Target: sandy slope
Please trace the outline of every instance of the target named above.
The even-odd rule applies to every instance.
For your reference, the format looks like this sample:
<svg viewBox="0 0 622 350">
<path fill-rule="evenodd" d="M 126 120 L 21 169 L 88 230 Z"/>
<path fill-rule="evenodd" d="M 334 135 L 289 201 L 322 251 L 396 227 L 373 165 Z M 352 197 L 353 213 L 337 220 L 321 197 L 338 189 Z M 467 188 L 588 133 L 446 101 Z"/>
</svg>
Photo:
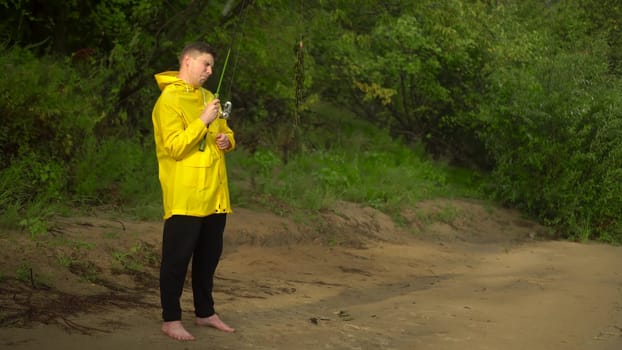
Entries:
<svg viewBox="0 0 622 350">
<path fill-rule="evenodd" d="M 397 228 L 388 217 L 372 209 L 344 203 L 303 225 L 284 217 L 242 209 L 230 216 L 225 253 L 218 271 L 216 300 L 220 315 L 239 331 L 232 335 L 192 325 L 191 295 L 188 289 L 184 294 L 184 321 L 198 341 L 179 343 L 161 335 L 155 273 L 156 262 L 149 264 L 158 248 L 161 223 L 119 221 L 97 218 L 59 219 L 58 236 L 80 248 L 72 248 L 77 263 L 68 268 L 59 263 L 59 256 L 70 256 L 65 247 L 36 244 L 13 233 L 0 235 L 3 248 L 0 314 L 4 321 L 0 333 L 0 348 L 21 349 L 394 349 L 587 349 L 622 350 L 622 248 L 596 244 L 581 244 L 540 239 L 546 231 L 511 212 L 464 201 L 437 201 L 421 204 L 405 215 L 407 223 Z M 119 251 L 142 258 L 142 274 L 124 274 L 110 256 L 120 256 Z M 32 269 L 35 286 L 9 278 L 26 260 Z M 89 268 L 97 272 L 95 282 L 90 284 L 84 277 Z"/>
</svg>

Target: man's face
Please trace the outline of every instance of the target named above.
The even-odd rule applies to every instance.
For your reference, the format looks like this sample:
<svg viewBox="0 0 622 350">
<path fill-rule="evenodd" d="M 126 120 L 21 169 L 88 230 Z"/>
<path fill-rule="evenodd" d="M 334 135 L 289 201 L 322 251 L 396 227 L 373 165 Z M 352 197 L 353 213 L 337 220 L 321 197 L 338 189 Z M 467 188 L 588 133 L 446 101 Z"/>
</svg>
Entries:
<svg viewBox="0 0 622 350">
<path fill-rule="evenodd" d="M 212 55 L 208 53 L 196 53 L 187 55 L 184 60 L 184 64 L 186 65 L 188 75 L 186 76 L 192 81 L 188 81 L 196 86 L 202 86 L 207 80 L 211 76 L 214 64 L 214 59 Z"/>
</svg>

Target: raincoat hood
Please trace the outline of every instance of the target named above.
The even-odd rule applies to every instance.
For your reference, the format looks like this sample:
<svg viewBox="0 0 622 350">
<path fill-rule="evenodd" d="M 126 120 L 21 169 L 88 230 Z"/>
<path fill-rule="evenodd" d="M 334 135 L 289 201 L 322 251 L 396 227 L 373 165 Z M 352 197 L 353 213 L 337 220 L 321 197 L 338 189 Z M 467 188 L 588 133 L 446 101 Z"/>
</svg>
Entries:
<svg viewBox="0 0 622 350">
<path fill-rule="evenodd" d="M 178 85 L 181 87 L 185 87 L 187 91 L 193 91 L 199 88 L 187 83 L 183 80 L 178 77 L 179 71 L 167 71 L 161 73 L 155 74 L 155 79 L 160 90 L 163 91 L 167 86 L 172 85 Z"/>
</svg>

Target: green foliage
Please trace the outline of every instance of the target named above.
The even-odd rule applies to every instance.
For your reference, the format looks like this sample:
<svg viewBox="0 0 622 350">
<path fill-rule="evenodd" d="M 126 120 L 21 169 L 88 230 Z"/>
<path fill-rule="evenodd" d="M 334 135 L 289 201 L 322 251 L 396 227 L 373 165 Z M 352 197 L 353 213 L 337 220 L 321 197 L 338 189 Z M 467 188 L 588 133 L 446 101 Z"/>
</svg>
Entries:
<svg viewBox="0 0 622 350">
<path fill-rule="evenodd" d="M 418 211 L 416 214 L 418 219 L 423 225 L 427 225 L 438 222 L 451 223 L 455 220 L 460 216 L 460 210 L 450 204 L 446 204 L 446 205 L 424 210 Z"/>
<path fill-rule="evenodd" d="M 517 206 L 559 230 L 561 235 L 580 239 L 597 238 L 609 241 L 621 240 L 622 224 L 618 219 L 622 212 L 621 161 L 618 156 L 622 150 L 622 138 L 620 82 L 608 76 L 606 48 L 602 40 L 592 38 L 588 41 L 574 41 L 574 47 L 565 48 L 569 43 L 559 41 L 558 32 L 548 33 L 541 31 L 523 39 L 531 45 L 530 53 L 517 64 L 516 60 L 499 61 L 491 75 L 491 87 L 488 101 L 481 115 L 488 127 L 480 133 L 496 162 L 492 180 L 492 189 L 496 198 Z M 507 50 L 499 50 L 500 59 L 507 56 Z"/>
<path fill-rule="evenodd" d="M 454 172 L 452 168 L 427 159 L 423 152 L 415 152 L 401 140 L 390 136 L 386 130 L 376 128 L 339 109 L 322 107 L 322 119 L 326 124 L 315 130 L 307 130 L 305 134 L 312 136 L 327 130 L 334 130 L 329 139 L 332 143 L 323 148 L 313 149 L 307 148 L 306 152 L 297 154 L 285 163 L 268 149 L 261 149 L 251 155 L 242 150 L 236 150 L 228 162 L 232 183 L 240 183 L 249 178 L 256 185 L 250 189 L 268 195 L 267 205 L 275 205 L 274 200 L 299 208 L 322 209 L 328 207 L 336 200 L 343 200 L 364 203 L 384 211 L 396 213 L 401 208 L 415 203 L 420 200 L 443 196 L 477 196 L 478 181 L 472 173 L 467 185 L 456 185 L 448 180 L 457 177 L 465 177 Z M 238 199 L 237 192 L 232 195 Z"/>
<path fill-rule="evenodd" d="M 97 97 L 92 89 L 92 81 L 80 77 L 66 62 L 49 58 L 37 59 L 28 51 L 14 46 L 0 53 L 0 62 L 5 68 L 5 75 L 0 82 L 0 112 L 4 117 L 0 130 L 0 203 L 0 214 L 4 223 L 17 222 L 17 226 L 36 236 L 48 231 L 45 222 L 58 211 L 58 203 L 67 198 L 70 183 L 71 163 L 86 142 L 92 139 L 95 126 L 99 118 Z"/>
<path fill-rule="evenodd" d="M 585 22 L 589 27 L 589 34 L 598 36 L 603 35 L 606 39 L 609 49 L 607 54 L 610 70 L 618 77 L 622 76 L 622 4 L 617 0 L 584 0 L 579 4 L 583 10 L 583 14 L 586 19 Z"/>
<path fill-rule="evenodd" d="M 112 253 L 112 255 L 116 262 L 120 265 L 121 269 L 131 271 L 143 271 L 145 267 L 153 267 L 158 265 L 159 261 L 158 255 L 154 250 L 153 246 L 140 240 L 127 251 L 116 251 Z"/>
<path fill-rule="evenodd" d="M 39 157 L 66 160 L 71 158 L 85 138 L 91 135 L 98 117 L 96 96 L 87 80 L 81 78 L 63 63 L 56 60 L 35 58 L 29 51 L 13 47 L 0 53 L 0 61 L 6 73 L 0 83 L 0 109 L 5 121 L 0 126 L 0 167 L 7 167 L 13 159 L 34 153 Z"/>
<path fill-rule="evenodd" d="M 32 286 L 34 288 L 50 288 L 49 276 L 42 276 L 34 272 L 29 261 L 23 260 L 18 268 L 17 268 L 15 276 L 16 279 L 22 282 Z"/>
<path fill-rule="evenodd" d="M 0 25 L 2 42 L 21 46 L 30 47 L 41 53 L 50 52 L 55 53 L 68 53 L 93 37 L 95 33 L 92 30 L 91 22 L 86 20 L 93 5 L 97 1 L 81 0 L 71 0 L 52 2 L 41 2 L 22 0 L 1 0 L 0 5 L 4 15 Z"/>
<path fill-rule="evenodd" d="M 320 40 L 322 53 L 318 53 L 331 69 L 327 74 L 331 79 L 330 84 L 316 79 L 325 86 L 337 86 L 339 90 L 329 89 L 324 96 L 328 99 L 339 102 L 346 96 L 354 96 L 357 100 L 347 97 L 354 111 L 366 115 L 368 119 L 389 126 L 393 133 L 405 135 L 414 142 L 423 143 L 429 151 L 438 156 L 443 156 L 466 163 L 485 163 L 486 159 L 481 156 L 481 146 L 473 135 L 473 130 L 479 126 L 471 116 L 480 96 L 475 92 L 483 82 L 482 72 L 485 43 L 478 40 L 482 25 L 476 6 L 467 7 L 462 1 L 424 1 L 402 7 L 402 11 L 391 11 L 399 1 L 386 7 L 376 2 L 357 3 L 345 8 L 327 5 L 326 12 L 339 17 L 345 12 L 350 22 L 348 28 L 331 35 L 332 41 Z M 314 35 L 323 36 L 325 22 L 319 22 Z M 371 16 L 361 17 L 349 16 L 354 13 L 374 13 L 373 22 Z"/>
<path fill-rule="evenodd" d="M 41 224 L 57 211 L 57 203 L 75 198 L 81 202 L 97 203 L 118 201 L 125 204 L 131 203 L 138 206 L 153 205 L 159 209 L 159 197 L 152 194 L 159 188 L 157 181 L 157 168 L 151 138 L 141 144 L 140 138 L 127 140 L 111 138 L 97 141 L 94 134 L 95 126 L 101 118 L 98 108 L 103 102 L 92 87 L 98 83 L 96 76 L 91 79 L 81 78 L 69 64 L 57 60 L 36 58 L 27 51 L 14 47 L 0 54 L 0 62 L 11 68 L 0 82 L 0 109 L 6 118 L 0 127 L 0 201 L 0 213 L 7 224 L 22 216 L 17 225 L 36 235 L 47 229 Z"/>
<path fill-rule="evenodd" d="M 45 218 L 60 210 L 53 203 L 110 204 L 130 209 L 138 218 L 153 217 L 161 210 L 149 114 L 158 93 L 152 74 L 177 68 L 177 53 L 187 41 L 208 40 L 223 56 L 233 41 L 231 67 L 225 76 L 222 96 L 234 104 L 232 123 L 240 148 L 229 156 L 232 195 L 241 203 L 286 201 L 302 207 L 321 208 L 338 199 L 361 201 L 387 211 L 433 195 L 477 195 L 478 176 L 471 170 L 460 170 L 428 160 L 427 153 L 450 164 L 466 165 L 493 173 L 488 188 L 497 199 L 520 208 L 572 238 L 621 241 L 620 132 L 621 7 L 616 1 L 536 0 L 514 1 L 451 0 L 447 1 L 306 1 L 294 6 L 290 0 L 237 1 L 238 7 L 225 9 L 226 0 L 206 1 L 89 0 L 63 2 L 53 6 L 26 1 L 0 1 L 7 15 L 0 22 L 3 49 L 0 60 L 6 74 L 0 82 L 0 112 L 4 119 L 0 127 L 0 223 L 38 235 L 44 229 Z M 326 101 L 338 106 L 337 110 L 320 111 Z M 207 88 L 214 89 L 218 79 L 210 79 Z"/>
<path fill-rule="evenodd" d="M 85 77 L 94 78 L 97 84 L 94 88 L 100 98 L 99 112 L 103 119 L 98 132 L 102 134 L 117 134 L 124 131 L 131 135 L 136 131 L 147 134 L 150 125 L 148 119 L 142 117 L 150 112 L 157 93 L 153 78 L 154 71 L 175 69 L 177 65 L 177 53 L 186 42 L 204 37 L 207 26 L 212 33 L 219 19 L 219 12 L 207 10 L 207 1 L 115 0 L 94 1 L 90 0 L 74 0 L 50 4 L 41 4 L 30 1 L 5 1 L 0 4 L 7 13 L 0 26 L 9 45 L 32 47 L 39 54 L 50 53 L 54 56 L 71 57 L 71 64 L 81 70 Z"/>
<path fill-rule="evenodd" d="M 0 169 L 0 226 L 11 229 L 18 229 L 29 233 L 33 239 L 48 232 L 48 220 L 60 211 L 57 203 L 66 195 L 64 186 L 65 182 L 64 178 L 66 174 L 63 166 L 57 161 L 40 159 L 32 153 L 28 157 L 14 160 L 9 168 Z"/>
<path fill-rule="evenodd" d="M 154 202 L 160 203 L 160 198 L 157 194 L 160 190 L 158 181 L 156 157 L 152 140 L 129 139 L 109 137 L 96 144 L 92 143 L 85 146 L 83 152 L 77 156 L 73 163 L 72 187 L 74 196 L 85 203 L 98 204 L 108 203 L 127 206 L 144 205 Z"/>
<path fill-rule="evenodd" d="M 31 283 L 32 269 L 29 263 L 27 262 L 22 262 L 16 271 L 16 279 L 22 282 L 27 283 Z"/>
</svg>

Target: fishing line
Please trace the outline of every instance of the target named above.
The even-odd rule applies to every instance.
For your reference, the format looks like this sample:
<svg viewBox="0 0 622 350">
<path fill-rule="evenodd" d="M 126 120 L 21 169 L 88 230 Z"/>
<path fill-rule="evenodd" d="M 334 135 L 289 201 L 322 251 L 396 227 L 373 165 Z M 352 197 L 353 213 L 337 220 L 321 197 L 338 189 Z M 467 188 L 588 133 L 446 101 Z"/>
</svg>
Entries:
<svg viewBox="0 0 622 350">
<path fill-rule="evenodd" d="M 240 13 L 242 18 L 241 21 L 241 31 L 238 31 L 240 25 L 240 21 L 237 21 L 236 25 L 234 29 L 234 35 L 231 42 L 229 49 L 230 51 L 234 46 L 235 40 L 238 34 L 242 37 L 244 36 L 244 32 L 246 25 L 247 12 L 246 7 L 251 4 L 246 2 L 250 0 L 243 0 L 240 6 Z M 230 77 L 229 84 L 227 92 L 227 96 L 231 99 L 231 95 L 236 69 L 237 71 L 237 66 L 239 55 L 236 55 L 235 57 L 231 75 Z"/>
<path fill-rule="evenodd" d="M 216 90 L 214 95 L 217 100 L 220 94 L 220 90 L 231 52 L 234 47 L 235 40 L 238 34 L 243 35 L 243 32 L 238 31 L 238 26 L 240 25 L 240 21 L 238 20 L 234 29 L 234 34 L 231 39 L 227 52 Z M 219 114 L 219 118 L 228 119 L 232 108 L 232 104 L 230 101 L 226 101 L 223 110 Z M 243 0 L 240 6 L 240 12 L 242 15 L 242 22 L 243 26 L 242 30 L 244 29 L 246 20 L 246 13 L 245 9 L 247 5 L 247 0 Z M 232 89 L 234 76 L 237 68 L 238 55 L 236 57 L 229 85 L 228 95 L 230 98 Z M 199 151 L 204 152 L 206 145 L 206 135 L 201 141 L 199 145 Z M 225 14 L 227 9 L 231 2 L 228 2 L 223 10 L 223 14 Z"/>
</svg>

